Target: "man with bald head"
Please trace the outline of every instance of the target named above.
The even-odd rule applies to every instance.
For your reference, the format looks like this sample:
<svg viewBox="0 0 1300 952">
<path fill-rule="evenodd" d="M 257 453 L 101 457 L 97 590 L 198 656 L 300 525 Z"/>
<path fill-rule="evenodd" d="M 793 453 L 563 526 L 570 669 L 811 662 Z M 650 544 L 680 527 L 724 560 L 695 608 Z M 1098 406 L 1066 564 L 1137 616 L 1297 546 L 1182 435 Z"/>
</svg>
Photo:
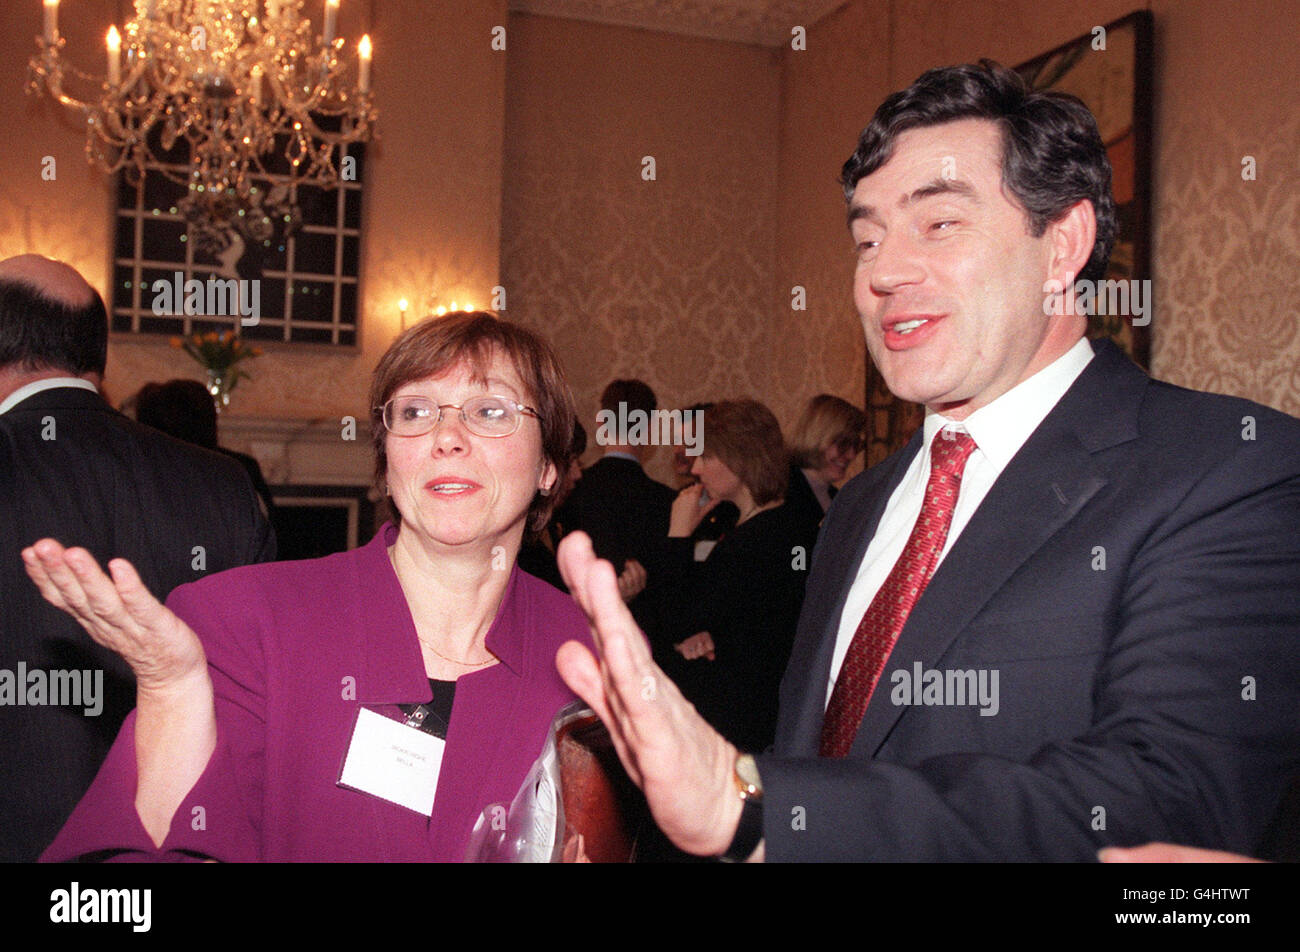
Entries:
<svg viewBox="0 0 1300 952">
<path fill-rule="evenodd" d="M 234 460 L 175 440 L 118 414 L 98 393 L 106 365 L 108 325 L 103 299 L 72 267 L 34 254 L 0 261 L 0 683 L 0 861 L 33 861 L 53 838 L 93 778 L 134 701 L 132 674 L 118 656 L 94 643 L 70 617 L 44 602 L 23 571 L 20 550 L 45 536 L 88 549 L 102 564 L 115 557 L 130 559 L 153 594 L 163 600 L 173 587 L 211 572 L 274 558 L 274 538 L 246 474 Z"/>
</svg>

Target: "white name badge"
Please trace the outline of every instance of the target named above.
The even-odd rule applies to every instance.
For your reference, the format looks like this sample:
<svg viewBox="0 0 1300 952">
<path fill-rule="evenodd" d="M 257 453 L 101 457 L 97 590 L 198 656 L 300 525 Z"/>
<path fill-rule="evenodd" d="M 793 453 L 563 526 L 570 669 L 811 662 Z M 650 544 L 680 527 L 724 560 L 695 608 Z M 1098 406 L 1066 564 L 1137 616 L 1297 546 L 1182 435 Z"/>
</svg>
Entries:
<svg viewBox="0 0 1300 952">
<path fill-rule="evenodd" d="M 362 707 L 359 712 L 338 784 L 376 796 L 427 816 L 431 815 L 442 760 L 446 744 L 444 740 Z"/>
</svg>

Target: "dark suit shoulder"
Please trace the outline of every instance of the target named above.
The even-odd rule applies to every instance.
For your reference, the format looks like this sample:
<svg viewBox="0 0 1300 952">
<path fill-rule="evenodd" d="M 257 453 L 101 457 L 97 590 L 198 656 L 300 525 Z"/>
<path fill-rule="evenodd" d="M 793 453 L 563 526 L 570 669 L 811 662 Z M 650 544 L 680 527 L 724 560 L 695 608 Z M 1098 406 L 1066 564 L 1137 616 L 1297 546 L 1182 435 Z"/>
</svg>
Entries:
<svg viewBox="0 0 1300 952">
<path fill-rule="evenodd" d="M 1196 447 L 1200 453 L 1209 452 L 1218 455 L 1229 455 L 1243 448 L 1243 444 L 1258 442 L 1268 443 L 1275 452 L 1295 454 L 1300 446 L 1300 419 L 1245 398 L 1193 390 L 1153 379 L 1142 404 L 1139 419 L 1143 434 L 1149 438 L 1158 435 L 1166 440 L 1177 440 Z"/>
<path fill-rule="evenodd" d="M 585 491 L 589 493 L 620 492 L 630 494 L 651 494 L 661 500 L 675 498 L 676 494 L 671 488 L 651 478 L 635 460 L 606 456 L 597 461 L 583 471 L 583 478 L 575 489 L 575 494 Z"/>
<path fill-rule="evenodd" d="M 57 389 L 38 394 L 24 401 L 1 418 L 6 424 L 6 431 L 20 449 L 85 456 L 98 452 L 94 462 L 97 468 L 120 466 L 143 478 L 151 474 L 138 464 L 143 458 L 169 467 L 162 473 L 175 488 L 178 469 L 197 476 L 205 487 L 226 479 L 242 489 L 246 479 L 241 466 L 226 455 L 184 442 L 128 418 L 88 391 Z"/>
</svg>

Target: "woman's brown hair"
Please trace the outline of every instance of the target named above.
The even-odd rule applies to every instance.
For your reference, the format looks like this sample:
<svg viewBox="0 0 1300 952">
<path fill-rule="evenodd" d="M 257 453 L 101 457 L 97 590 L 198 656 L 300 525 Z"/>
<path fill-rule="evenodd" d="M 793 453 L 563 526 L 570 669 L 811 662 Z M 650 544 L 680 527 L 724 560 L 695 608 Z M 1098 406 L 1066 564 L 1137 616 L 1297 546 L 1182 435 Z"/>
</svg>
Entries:
<svg viewBox="0 0 1300 952">
<path fill-rule="evenodd" d="M 758 506 L 785 497 L 789 474 L 789 460 L 778 421 L 772 412 L 763 404 L 753 399 L 720 401 L 705 411 L 703 422 L 703 453 L 718 457 L 745 485 Z"/>
</svg>

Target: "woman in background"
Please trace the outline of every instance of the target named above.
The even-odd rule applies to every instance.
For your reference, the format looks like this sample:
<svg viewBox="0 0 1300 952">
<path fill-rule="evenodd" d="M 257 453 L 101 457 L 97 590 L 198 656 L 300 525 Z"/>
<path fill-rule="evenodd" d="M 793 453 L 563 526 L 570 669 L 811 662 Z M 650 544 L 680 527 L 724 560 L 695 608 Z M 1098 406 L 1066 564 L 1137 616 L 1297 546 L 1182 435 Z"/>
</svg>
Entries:
<svg viewBox="0 0 1300 952">
<path fill-rule="evenodd" d="M 174 379 L 163 383 L 150 382 L 144 385 L 133 399 L 137 421 L 161 431 L 177 439 L 222 453 L 236 460 L 247 472 L 255 490 L 262 501 L 265 513 L 274 525 L 276 510 L 272 494 L 257 460 L 252 456 L 218 445 L 218 418 L 212 395 L 201 382 L 190 379 Z"/>
<path fill-rule="evenodd" d="M 691 468 L 700 483 L 684 488 L 673 505 L 669 531 L 678 561 L 688 567 L 672 599 L 662 602 L 674 610 L 661 612 L 661 629 L 655 636 L 665 669 L 706 719 L 742 750 L 759 751 L 771 744 L 774 735 L 779 684 L 792 647 L 817 522 L 783 504 L 788 478 L 788 457 L 777 420 L 768 408 L 754 400 L 720 401 L 705 412 L 702 453 Z M 693 560 L 692 532 L 710 509 L 722 501 L 732 502 L 740 512 L 736 525 L 719 540 L 701 563 Z M 705 491 L 709 502 L 699 504 Z"/>
<path fill-rule="evenodd" d="M 796 424 L 791 437 L 791 460 L 787 504 L 820 523 L 836 491 L 837 484 L 843 481 L 849 468 L 863 449 L 867 418 L 863 412 L 846 401 L 828 394 L 819 394 L 809 401 Z"/>
</svg>

